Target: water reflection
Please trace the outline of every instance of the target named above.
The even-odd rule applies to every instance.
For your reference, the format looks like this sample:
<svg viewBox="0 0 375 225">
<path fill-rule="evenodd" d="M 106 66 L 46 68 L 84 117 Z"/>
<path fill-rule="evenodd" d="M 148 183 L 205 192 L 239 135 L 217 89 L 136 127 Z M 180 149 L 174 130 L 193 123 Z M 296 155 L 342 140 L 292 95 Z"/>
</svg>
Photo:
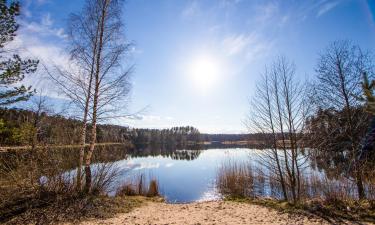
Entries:
<svg viewBox="0 0 375 225">
<path fill-rule="evenodd" d="M 189 148 L 194 150 L 177 150 L 177 149 L 167 145 L 139 145 L 128 151 L 128 155 L 135 157 L 157 156 L 169 157 L 175 160 L 193 160 L 197 158 L 200 154 L 201 152 L 202 146 L 198 145 L 192 146 L 188 146 Z"/>
<path fill-rule="evenodd" d="M 101 165 L 111 163 L 118 172 L 118 176 L 113 184 L 111 188 L 113 194 L 119 186 L 126 182 L 130 181 L 141 174 L 149 178 L 156 178 L 159 183 L 162 195 L 170 202 L 186 202 L 212 200 L 222 197 L 216 187 L 217 172 L 223 164 L 229 160 L 241 163 L 245 162 L 253 166 L 255 174 L 262 174 L 254 179 L 254 190 L 258 195 L 280 197 L 280 188 L 277 182 L 271 182 L 268 169 L 263 166 L 259 162 L 260 156 L 263 152 L 263 150 L 240 148 L 228 148 L 224 149 L 220 148 L 201 150 L 209 146 L 196 146 L 195 150 L 179 149 L 179 150 L 165 146 L 155 145 L 147 145 L 136 148 L 129 148 L 129 146 L 117 145 L 111 146 L 99 146 L 94 150 L 93 161 L 94 165 L 90 166 L 94 174 Z M 45 149 L 32 153 L 38 155 L 33 157 L 38 160 L 34 162 L 35 166 L 42 168 L 41 173 L 50 177 L 69 171 L 73 177 L 76 170 L 78 158 L 78 149 L 63 149 Z M 302 183 L 307 184 L 304 191 L 309 195 L 317 196 L 321 195 L 320 184 L 325 176 L 323 171 L 319 172 L 307 164 L 303 172 L 307 175 Z M 0 154 L 0 169 L 4 171 L 15 168 L 19 165 L 23 165 L 29 163 L 31 153 L 27 151 L 19 152 L 9 152 Z M 349 184 L 345 184 L 346 181 L 336 180 L 326 180 L 324 186 L 328 182 L 335 189 L 340 189 L 348 187 L 349 196 L 353 195 Z M 43 168 L 56 168 L 56 170 L 44 172 Z M 54 167 L 46 165 L 53 163 Z M 2 165 L 7 165 L 4 169 Z"/>
<path fill-rule="evenodd" d="M 216 183 L 217 169 L 225 160 L 230 159 L 243 162 L 249 160 L 249 154 L 254 153 L 255 150 L 243 149 L 209 149 L 207 150 L 175 150 L 166 154 L 147 155 L 129 154 L 127 159 L 115 162 L 115 166 L 119 169 L 119 176 L 115 185 L 119 186 L 123 183 L 128 182 L 142 174 L 148 177 L 156 178 L 159 182 L 161 193 L 168 202 L 186 202 L 210 200 L 221 198 L 220 194 L 216 188 Z"/>
</svg>

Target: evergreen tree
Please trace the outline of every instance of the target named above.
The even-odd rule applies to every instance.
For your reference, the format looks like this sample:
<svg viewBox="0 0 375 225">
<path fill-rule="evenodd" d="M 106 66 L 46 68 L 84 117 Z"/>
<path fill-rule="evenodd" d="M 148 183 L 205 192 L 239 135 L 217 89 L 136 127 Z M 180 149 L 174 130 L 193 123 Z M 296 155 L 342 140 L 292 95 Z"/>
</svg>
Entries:
<svg viewBox="0 0 375 225">
<path fill-rule="evenodd" d="M 371 114 L 374 115 L 375 115 L 375 97 L 373 93 L 373 91 L 375 88 L 375 80 L 372 80 L 370 83 L 368 76 L 366 72 L 364 72 L 363 75 L 362 90 L 363 88 L 363 98 L 362 98 L 366 103 L 366 111 Z"/>
<path fill-rule="evenodd" d="M 18 54 L 9 55 L 11 51 L 5 48 L 5 45 L 13 40 L 19 27 L 15 18 L 19 15 L 20 6 L 18 2 L 12 2 L 8 5 L 6 0 L 0 0 L 0 106 L 4 106 L 21 101 L 28 100 L 33 93 L 31 86 L 27 87 L 23 85 L 19 86 L 16 86 L 17 83 L 23 80 L 26 74 L 33 73 L 36 71 L 39 61 L 30 59 L 22 60 Z"/>
</svg>

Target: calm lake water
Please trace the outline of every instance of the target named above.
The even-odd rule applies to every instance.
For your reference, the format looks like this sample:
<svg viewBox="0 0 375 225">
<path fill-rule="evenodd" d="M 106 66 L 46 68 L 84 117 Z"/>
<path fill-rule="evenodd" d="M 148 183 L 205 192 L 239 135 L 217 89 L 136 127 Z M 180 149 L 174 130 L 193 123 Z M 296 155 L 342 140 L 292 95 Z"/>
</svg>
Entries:
<svg viewBox="0 0 375 225">
<path fill-rule="evenodd" d="M 126 181 L 128 181 L 142 174 L 146 177 L 152 177 L 157 179 L 160 186 L 161 193 L 168 202 L 176 203 L 211 200 L 222 198 L 215 187 L 215 181 L 218 169 L 222 164 L 230 159 L 231 161 L 246 162 L 250 160 L 255 163 L 255 159 L 257 150 L 235 148 L 231 149 L 211 149 L 199 151 L 195 150 L 177 150 L 172 155 L 164 156 L 160 155 L 146 156 L 130 156 L 126 159 L 114 162 L 114 167 L 119 170 L 119 176 L 115 185 L 117 186 Z M 113 191 L 117 188 L 113 187 Z"/>
</svg>

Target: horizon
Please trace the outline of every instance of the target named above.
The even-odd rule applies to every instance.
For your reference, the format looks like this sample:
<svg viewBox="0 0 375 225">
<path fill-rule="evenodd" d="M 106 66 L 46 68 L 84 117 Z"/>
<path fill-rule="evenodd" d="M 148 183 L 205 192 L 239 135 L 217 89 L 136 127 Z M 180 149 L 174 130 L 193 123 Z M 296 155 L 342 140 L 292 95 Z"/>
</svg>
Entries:
<svg viewBox="0 0 375 225">
<path fill-rule="evenodd" d="M 107 121 L 107 123 L 138 128 L 153 128 L 160 129 L 181 126 L 194 126 L 202 133 L 215 134 L 243 134 L 248 132 L 243 122 L 249 110 L 250 105 L 248 99 L 254 93 L 255 85 L 266 65 L 280 55 L 285 56 L 296 65 L 296 73 L 300 80 L 312 79 L 319 54 L 332 42 L 338 40 L 350 40 L 365 50 L 375 51 L 375 1 L 360 1 L 307 1 L 294 4 L 290 1 L 284 4 L 274 1 L 243 1 L 239 0 L 207 1 L 140 1 L 128 0 L 125 5 L 123 17 L 126 40 L 135 44 L 124 65 L 136 65 L 131 80 L 133 88 L 130 101 L 123 113 L 132 114 L 140 110 L 143 112 L 130 118 Z M 66 24 L 69 13 L 80 13 L 84 0 L 60 2 L 45 0 L 21 0 L 23 14 L 20 20 L 20 28 L 14 44 L 26 49 L 29 54 L 41 59 L 42 63 L 66 64 L 68 58 Z M 57 105 L 62 104 L 65 100 L 48 84 L 40 82 L 38 75 L 33 75 L 24 81 L 51 98 L 51 103 Z"/>
</svg>

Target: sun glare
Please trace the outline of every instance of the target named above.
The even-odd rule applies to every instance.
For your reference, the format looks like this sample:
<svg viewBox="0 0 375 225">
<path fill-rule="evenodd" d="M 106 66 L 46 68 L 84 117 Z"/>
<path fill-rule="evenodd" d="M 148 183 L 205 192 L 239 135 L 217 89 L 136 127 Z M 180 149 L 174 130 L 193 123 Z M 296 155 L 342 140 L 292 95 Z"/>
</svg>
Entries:
<svg viewBox="0 0 375 225">
<path fill-rule="evenodd" d="M 200 56 L 195 59 L 192 63 L 190 67 L 190 72 L 189 76 L 193 79 L 194 85 L 199 88 L 205 90 L 209 88 L 215 84 L 218 81 L 219 77 L 219 65 L 218 61 L 214 58 L 209 56 Z"/>
</svg>

